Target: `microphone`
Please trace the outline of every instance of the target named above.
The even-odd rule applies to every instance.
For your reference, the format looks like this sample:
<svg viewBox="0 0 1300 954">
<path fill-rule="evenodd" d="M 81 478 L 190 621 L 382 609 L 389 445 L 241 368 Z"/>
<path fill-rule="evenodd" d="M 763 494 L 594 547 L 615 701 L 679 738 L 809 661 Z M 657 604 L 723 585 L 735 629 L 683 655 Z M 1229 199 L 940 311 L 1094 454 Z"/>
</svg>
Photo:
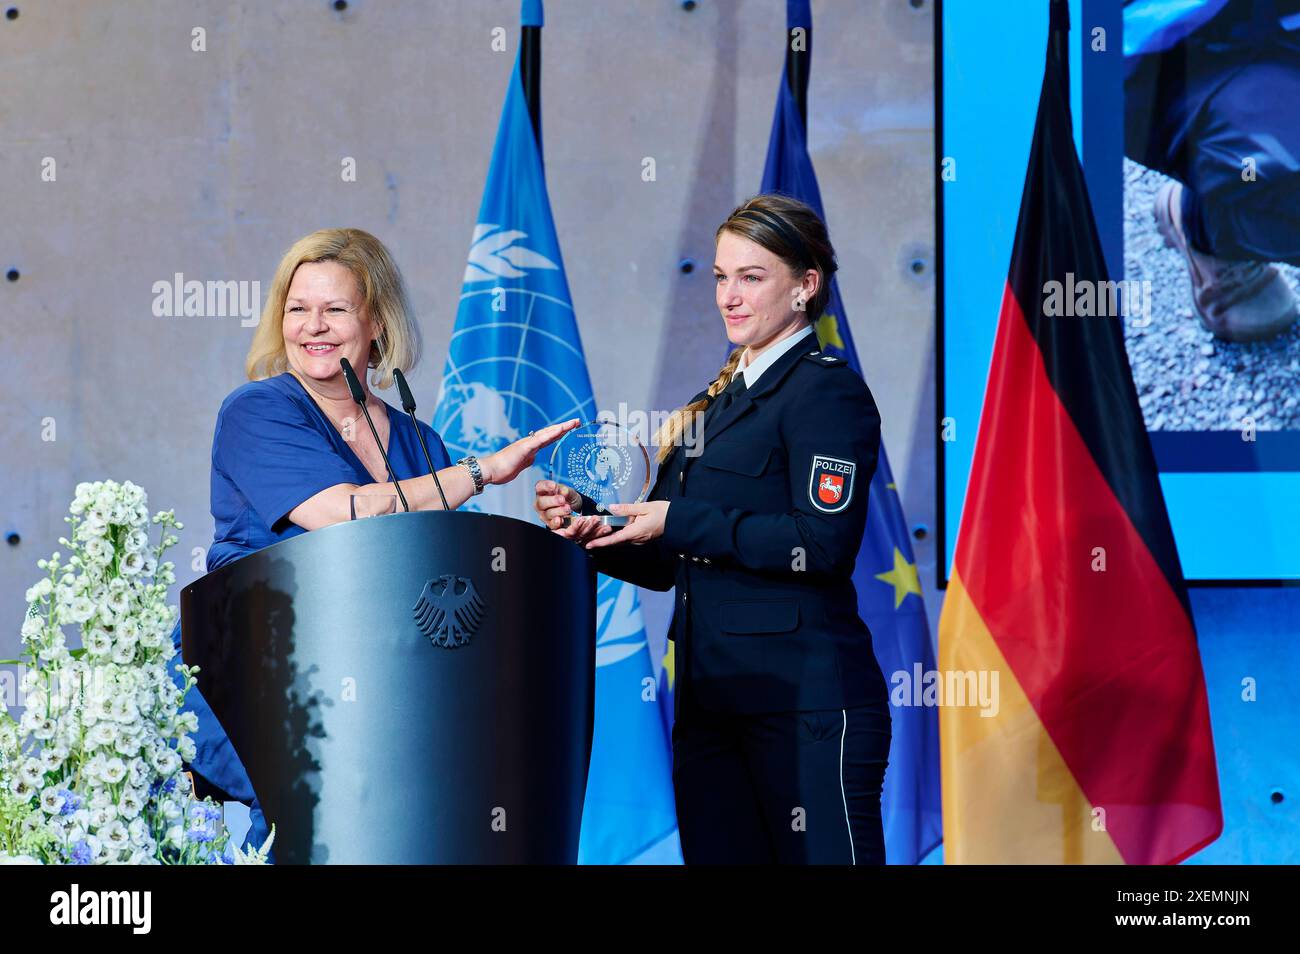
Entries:
<svg viewBox="0 0 1300 954">
<path fill-rule="evenodd" d="M 360 406 L 384 461 L 388 473 L 395 487 L 398 496 L 402 504 L 404 511 L 409 512 L 410 508 L 395 475 L 366 405 L 365 394 L 348 358 L 340 358 L 340 364 L 353 400 Z"/>
<path fill-rule="evenodd" d="M 448 502 L 433 464 L 416 415 L 416 403 L 402 371 L 395 368 L 393 374 L 399 393 L 403 408 L 409 416 L 415 429 L 419 444 L 424 455 L 429 471 L 435 482 L 444 510 L 449 510 Z"/>
</svg>

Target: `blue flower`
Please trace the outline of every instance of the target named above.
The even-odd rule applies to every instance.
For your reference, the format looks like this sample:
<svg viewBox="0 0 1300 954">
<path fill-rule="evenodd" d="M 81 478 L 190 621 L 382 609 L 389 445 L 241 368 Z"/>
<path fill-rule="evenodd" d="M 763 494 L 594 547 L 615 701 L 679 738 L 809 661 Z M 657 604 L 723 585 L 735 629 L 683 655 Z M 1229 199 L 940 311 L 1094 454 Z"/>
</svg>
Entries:
<svg viewBox="0 0 1300 954">
<path fill-rule="evenodd" d="M 78 840 L 71 850 L 69 862 L 74 865 L 89 865 L 92 859 L 92 851 L 90 845 L 84 840 Z"/>
<path fill-rule="evenodd" d="M 208 803 L 197 802 L 191 805 L 191 818 L 196 821 L 211 822 L 217 821 L 221 815 L 220 809 L 216 806 Z"/>
<path fill-rule="evenodd" d="M 62 816 L 67 816 L 80 809 L 82 804 L 82 799 L 69 789 L 64 788 L 57 790 L 57 794 L 64 799 L 64 804 L 59 813 Z"/>
<path fill-rule="evenodd" d="M 235 849 L 232 841 L 228 841 L 221 857 L 221 863 L 228 865 L 235 865 Z"/>
<path fill-rule="evenodd" d="M 191 806 L 190 813 L 191 824 L 186 833 L 188 840 L 199 843 L 210 843 L 216 838 L 216 828 L 215 821 L 219 816 L 219 812 L 213 812 L 210 806 L 201 803 L 197 803 Z"/>
</svg>

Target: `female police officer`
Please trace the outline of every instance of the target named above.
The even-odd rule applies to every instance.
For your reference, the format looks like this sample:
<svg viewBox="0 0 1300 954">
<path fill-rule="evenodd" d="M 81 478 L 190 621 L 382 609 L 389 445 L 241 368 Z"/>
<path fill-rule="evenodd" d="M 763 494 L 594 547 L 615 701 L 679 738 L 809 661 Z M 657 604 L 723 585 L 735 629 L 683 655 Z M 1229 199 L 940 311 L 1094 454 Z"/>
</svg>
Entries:
<svg viewBox="0 0 1300 954">
<path fill-rule="evenodd" d="M 547 480 L 538 483 L 536 509 L 549 526 L 588 547 L 599 571 L 655 590 L 677 589 L 672 630 L 677 660 L 673 774 L 682 849 L 687 863 L 884 863 L 880 797 L 891 735 L 887 693 L 850 579 L 866 525 L 867 495 L 879 448 L 879 415 L 864 380 L 840 359 L 821 353 L 812 327 L 829 297 L 829 280 L 836 267 L 824 224 L 807 205 L 785 196 L 760 195 L 739 206 L 716 232 L 716 301 L 735 349 L 714 383 L 671 417 L 659 435 L 658 476 L 648 502 L 611 510 L 634 518 L 618 532 L 590 517 L 562 519 L 583 506 L 581 494 Z M 702 440 L 683 440 L 702 424 Z"/>
</svg>

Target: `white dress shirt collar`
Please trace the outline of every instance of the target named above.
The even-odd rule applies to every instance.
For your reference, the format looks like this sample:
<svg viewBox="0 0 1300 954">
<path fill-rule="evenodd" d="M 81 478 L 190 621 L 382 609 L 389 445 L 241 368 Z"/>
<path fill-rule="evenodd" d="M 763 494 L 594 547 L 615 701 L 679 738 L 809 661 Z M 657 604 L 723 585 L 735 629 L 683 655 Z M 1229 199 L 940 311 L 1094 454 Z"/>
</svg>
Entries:
<svg viewBox="0 0 1300 954">
<path fill-rule="evenodd" d="M 752 362 L 746 363 L 746 358 L 742 357 L 738 370 L 744 377 L 746 390 L 752 389 L 756 384 L 763 373 L 782 356 L 797 345 L 813 332 L 811 325 L 770 347 Z"/>
</svg>

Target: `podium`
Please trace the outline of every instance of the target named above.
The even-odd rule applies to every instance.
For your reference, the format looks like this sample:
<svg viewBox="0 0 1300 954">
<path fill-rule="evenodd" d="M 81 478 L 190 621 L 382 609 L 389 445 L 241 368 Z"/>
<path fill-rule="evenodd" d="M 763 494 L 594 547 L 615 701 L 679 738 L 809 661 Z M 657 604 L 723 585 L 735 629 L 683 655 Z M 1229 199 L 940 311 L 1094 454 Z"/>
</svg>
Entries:
<svg viewBox="0 0 1300 954">
<path fill-rule="evenodd" d="M 198 686 L 231 739 L 275 835 L 276 863 L 575 863 L 592 739 L 595 659 L 595 572 L 582 549 L 534 524 L 486 514 L 439 511 L 400 513 L 334 525 L 280 542 L 209 573 L 181 592 L 182 650 L 185 663 L 199 666 Z"/>
</svg>

